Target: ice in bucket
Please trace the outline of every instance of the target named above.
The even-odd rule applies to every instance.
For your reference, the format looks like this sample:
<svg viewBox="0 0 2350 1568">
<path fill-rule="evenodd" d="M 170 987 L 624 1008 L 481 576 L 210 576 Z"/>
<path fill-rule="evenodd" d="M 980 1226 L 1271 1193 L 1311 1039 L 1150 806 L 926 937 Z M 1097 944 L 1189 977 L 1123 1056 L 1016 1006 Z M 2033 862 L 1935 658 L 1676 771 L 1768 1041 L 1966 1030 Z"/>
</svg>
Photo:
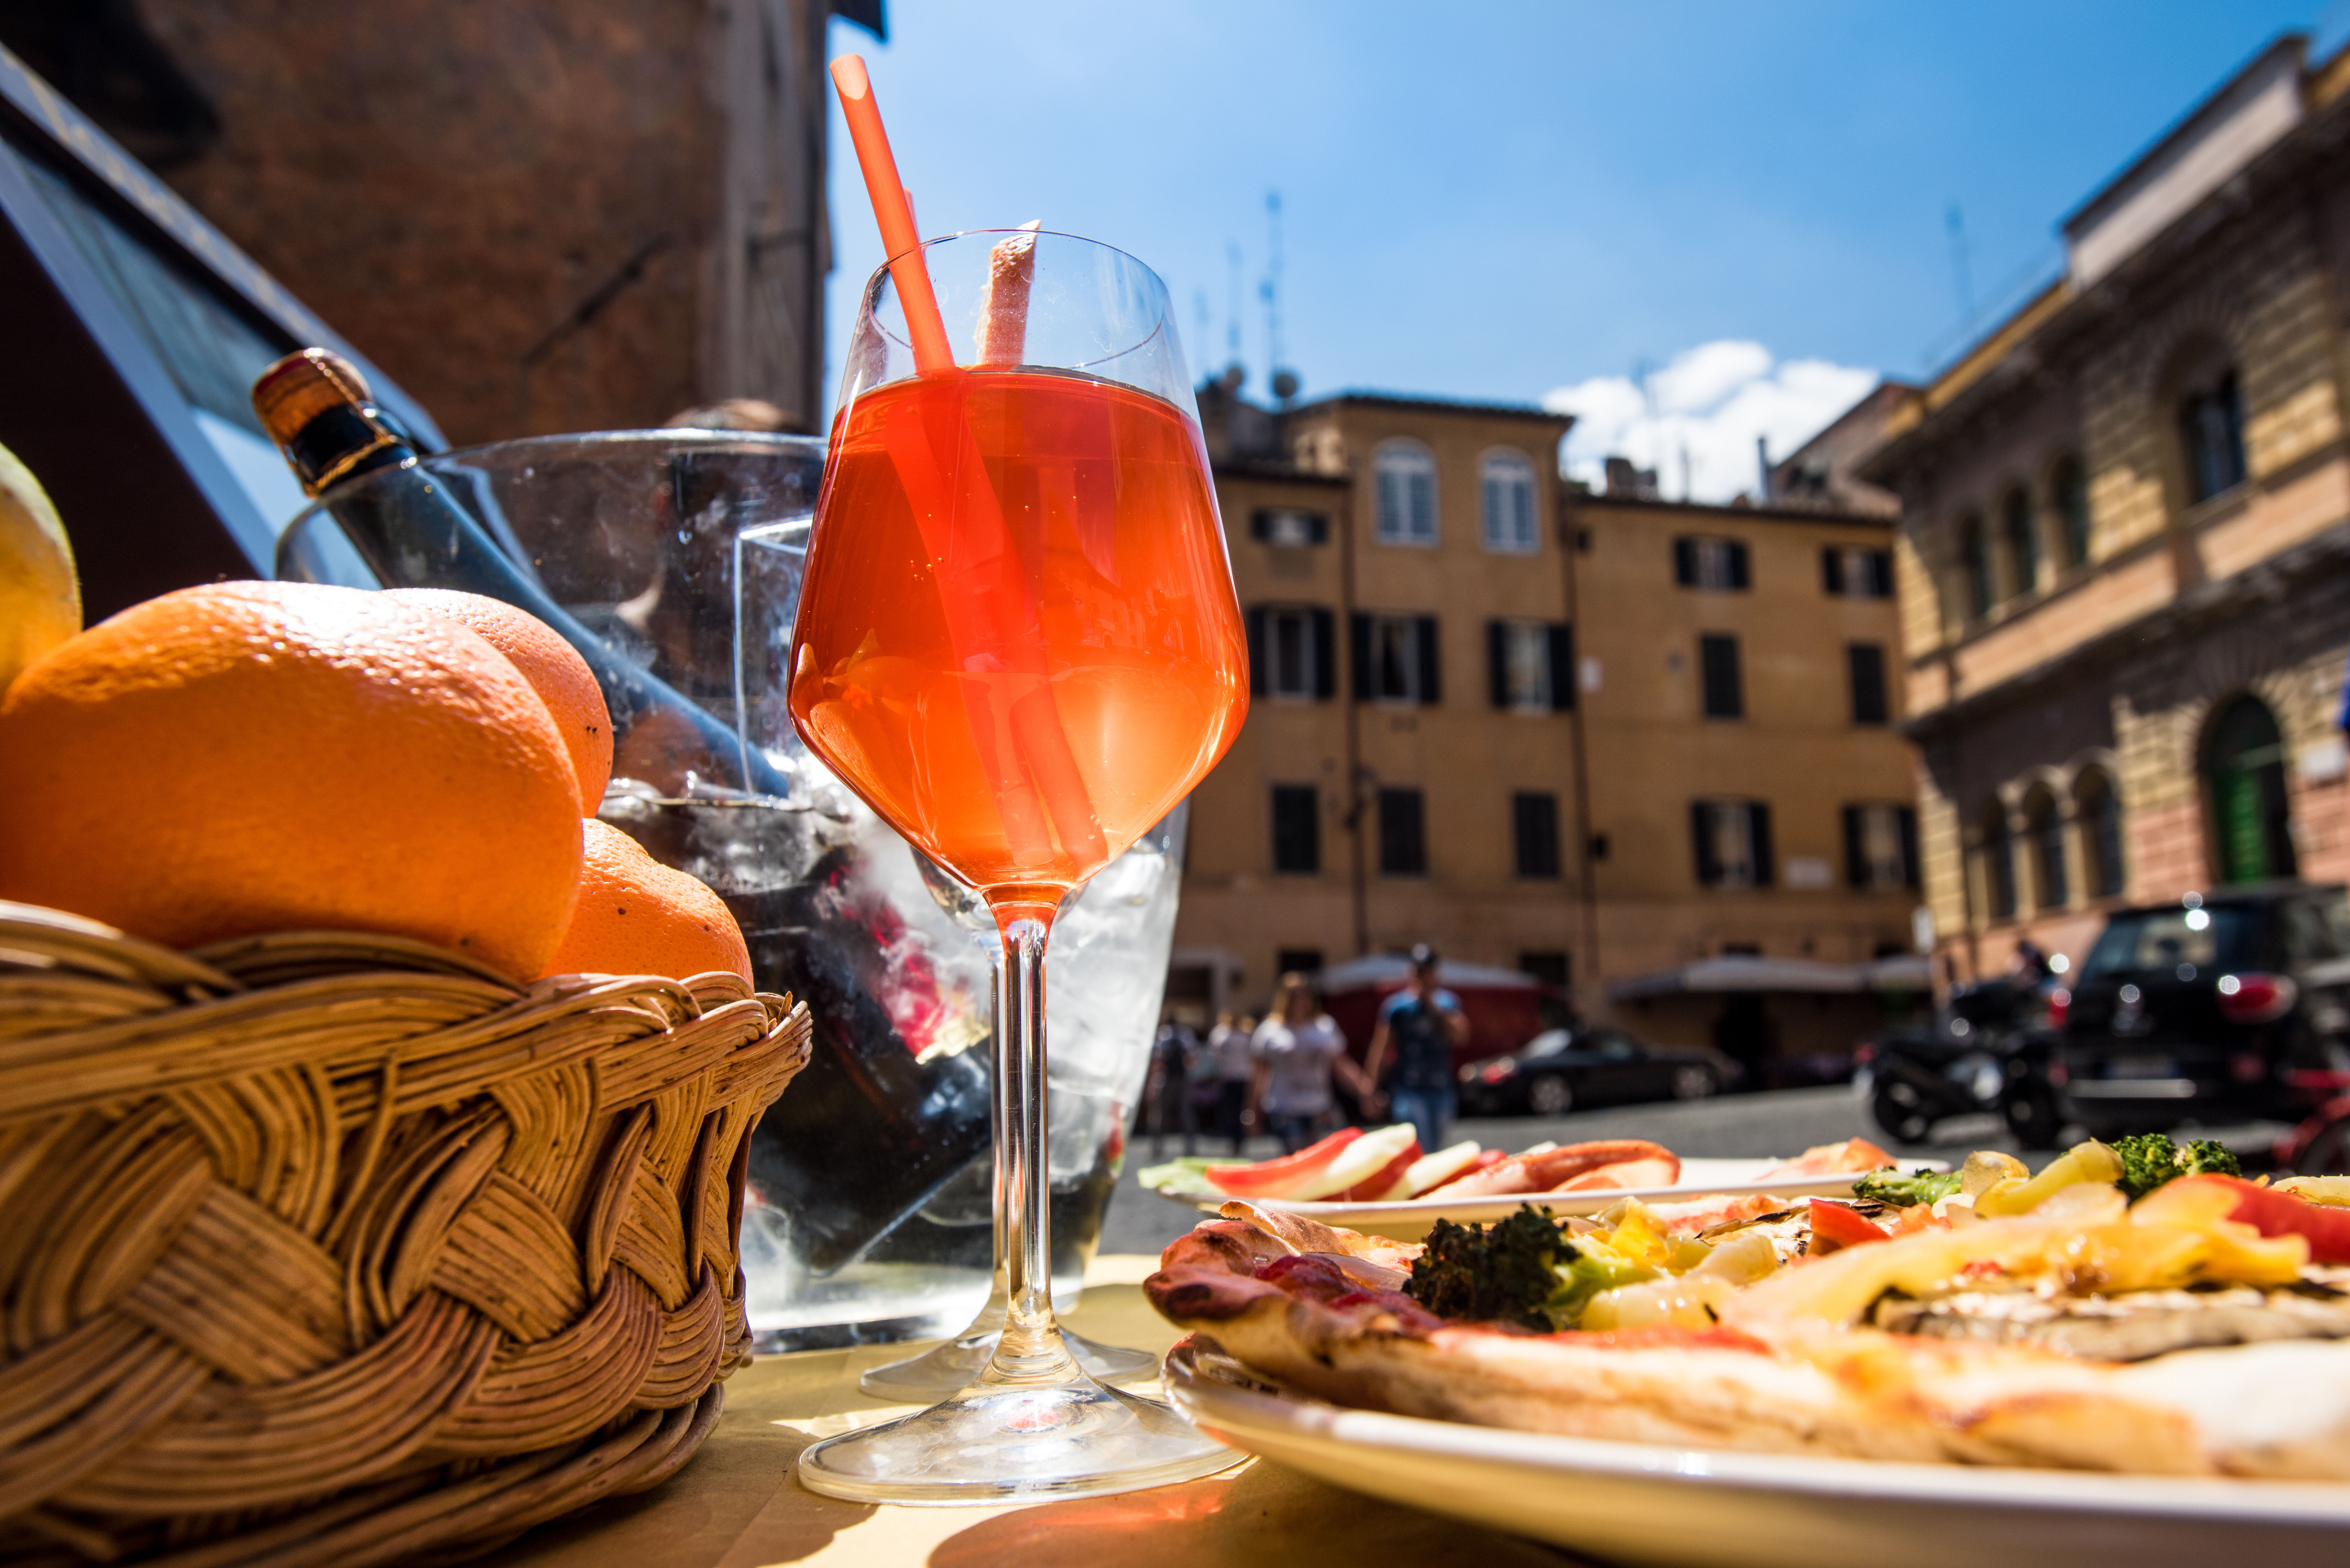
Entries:
<svg viewBox="0 0 2350 1568">
<path fill-rule="evenodd" d="M 616 654 L 689 696 L 736 732 L 736 755 L 674 769 L 624 763 L 666 753 L 621 733 L 615 783 L 599 815 L 720 892 L 743 925 L 759 985 L 806 998 L 818 1024 L 815 1061 L 762 1123 L 752 1147 L 743 1241 L 752 1328 L 775 1347 L 888 1338 L 959 1328 L 985 1296 L 993 1273 L 989 1196 L 992 936 L 972 899 L 938 873 L 927 880 L 914 852 L 798 746 L 784 706 L 783 680 L 823 446 L 802 438 L 666 431 L 504 443 L 426 458 L 422 466 Z M 1175 915 L 1182 818 L 1180 808 L 1071 901 L 1052 945 L 1052 1163 L 1056 1294 L 1075 1293 L 1123 1151 L 1123 1124 L 1144 1079 Z M 350 560 L 330 514 L 317 507 L 292 524 L 286 559 Z M 473 586 L 438 581 L 421 549 L 415 586 Z"/>
</svg>

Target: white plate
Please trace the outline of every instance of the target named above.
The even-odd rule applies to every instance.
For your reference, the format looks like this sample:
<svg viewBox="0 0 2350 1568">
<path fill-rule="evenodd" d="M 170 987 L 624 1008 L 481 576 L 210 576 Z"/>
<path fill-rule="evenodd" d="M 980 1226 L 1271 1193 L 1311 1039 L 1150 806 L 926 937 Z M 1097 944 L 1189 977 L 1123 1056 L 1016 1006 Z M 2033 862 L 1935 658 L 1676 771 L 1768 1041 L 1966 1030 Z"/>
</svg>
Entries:
<svg viewBox="0 0 2350 1568">
<path fill-rule="evenodd" d="M 1653 1203 L 1679 1202 L 1704 1196 L 1769 1194 L 1783 1197 L 1850 1196 L 1856 1178 L 1851 1174 L 1757 1181 L 1755 1178 L 1780 1161 L 1770 1159 L 1690 1158 L 1682 1160 L 1680 1179 L 1670 1187 L 1596 1189 L 1578 1192 L 1466 1198 L 1433 1197 L 1387 1202 L 1250 1199 L 1256 1207 L 1302 1215 L 1326 1223 L 1399 1241 L 1419 1241 L 1440 1218 L 1459 1223 L 1487 1222 L 1507 1217 L 1529 1202 L 1564 1216 L 1597 1213 L 1629 1197 Z M 1213 1214 L 1229 1197 L 1186 1197 L 1176 1199 Z M 1923 1162 L 1938 1169 L 1939 1162 Z"/>
<path fill-rule="evenodd" d="M 1231 1358 L 1207 1336 L 1191 1335 L 1168 1354 L 1164 1384 L 1179 1407 L 1216 1438 L 1363 1493 L 1572 1547 L 1614 1562 L 1752 1568 L 2070 1568 L 2126 1563 L 2131 1568 L 2334 1567 L 2350 1561 L 2350 1486 L 1889 1463 L 1746 1453 L 1555 1437 L 1341 1408 L 1287 1391 Z"/>
</svg>

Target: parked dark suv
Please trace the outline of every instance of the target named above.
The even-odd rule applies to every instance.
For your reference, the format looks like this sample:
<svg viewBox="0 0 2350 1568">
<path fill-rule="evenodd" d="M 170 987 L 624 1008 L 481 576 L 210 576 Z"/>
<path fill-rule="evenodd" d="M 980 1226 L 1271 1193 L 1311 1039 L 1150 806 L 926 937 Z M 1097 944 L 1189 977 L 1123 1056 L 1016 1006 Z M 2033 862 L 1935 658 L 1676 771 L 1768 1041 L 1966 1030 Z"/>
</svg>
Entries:
<svg viewBox="0 0 2350 1568">
<path fill-rule="evenodd" d="M 2263 1117 L 2295 1119 L 2350 1064 L 2350 913 L 2343 888 L 2282 881 L 2186 897 L 2178 903 L 2116 910 L 2064 991 L 2052 999 L 2050 1022 L 2062 1034 L 2047 1075 L 2076 1119 L 2097 1136 L 2166 1129 L 2190 1118 L 2208 1123 Z"/>
</svg>

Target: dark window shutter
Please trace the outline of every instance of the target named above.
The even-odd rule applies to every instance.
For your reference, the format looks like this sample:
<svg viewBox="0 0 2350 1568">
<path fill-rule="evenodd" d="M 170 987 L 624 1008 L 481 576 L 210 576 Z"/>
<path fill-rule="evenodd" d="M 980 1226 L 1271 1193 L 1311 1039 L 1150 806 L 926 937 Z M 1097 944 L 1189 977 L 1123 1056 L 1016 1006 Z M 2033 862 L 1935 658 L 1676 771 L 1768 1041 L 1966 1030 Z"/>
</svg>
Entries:
<svg viewBox="0 0 2350 1568">
<path fill-rule="evenodd" d="M 1315 675 L 1315 696 L 1319 700 L 1326 700 L 1336 696 L 1337 684 L 1335 648 L 1335 616 L 1328 608 L 1315 607 L 1311 610 Z"/>
<path fill-rule="evenodd" d="M 1318 791 L 1315 785 L 1275 785 L 1272 787 L 1274 870 L 1278 873 L 1314 874 L 1320 872 Z"/>
<path fill-rule="evenodd" d="M 1751 585 L 1748 545 L 1742 542 L 1731 541 L 1728 545 L 1731 587 L 1736 590 L 1747 590 Z"/>
<path fill-rule="evenodd" d="M 1509 623 L 1500 620 L 1489 620 L 1487 644 L 1489 659 L 1489 687 L 1492 707 L 1503 709 L 1509 705 L 1508 673 Z"/>
<path fill-rule="evenodd" d="M 1843 550 L 1837 546 L 1830 545 L 1822 547 L 1821 556 L 1824 591 L 1830 597 L 1843 597 L 1846 591 L 1844 568 L 1845 562 Z"/>
<path fill-rule="evenodd" d="M 1421 704 L 1434 705 L 1440 701 L 1440 675 L 1438 645 L 1438 620 L 1434 616 L 1417 617 L 1415 639 L 1418 665 L 1418 700 Z"/>
<path fill-rule="evenodd" d="M 1561 863 L 1556 795 L 1544 792 L 1518 792 L 1513 797 L 1513 838 L 1517 876 L 1524 879 L 1553 879 L 1560 876 Z"/>
<path fill-rule="evenodd" d="M 1378 806 L 1380 849 L 1380 870 L 1384 875 L 1414 876 L 1426 874 L 1427 868 L 1422 794 L 1418 789 L 1388 789 L 1378 791 Z"/>
<path fill-rule="evenodd" d="M 1309 536 L 1313 544 L 1318 545 L 1327 543 L 1329 533 L 1329 519 L 1327 514 L 1311 514 Z"/>
<path fill-rule="evenodd" d="M 1892 556 L 1889 551 L 1872 551 L 1867 554 L 1868 570 L 1868 591 L 1872 597 L 1891 597 L 1893 591 L 1893 575 Z"/>
<path fill-rule="evenodd" d="M 1718 719 L 1737 719 L 1744 717 L 1738 643 L 1734 635 L 1710 634 L 1700 637 L 1700 668 L 1704 716 Z"/>
<path fill-rule="evenodd" d="M 1368 701 L 1373 700 L 1374 689 L 1371 650 L 1371 618 L 1367 613 L 1357 611 L 1350 615 L 1350 667 L 1353 701 Z"/>
<path fill-rule="evenodd" d="M 1693 859 L 1697 881 L 1703 886 L 1716 886 L 1721 881 L 1722 870 L 1715 857 L 1711 803 L 1694 800 L 1690 806 Z"/>
<path fill-rule="evenodd" d="M 1685 536 L 1673 539 L 1673 553 L 1675 581 L 1680 587 L 1694 587 L 1697 581 L 1696 544 L 1694 539 Z"/>
<path fill-rule="evenodd" d="M 1918 841 L 1917 815 L 1914 808 L 1905 805 L 1897 807 L 1898 828 L 1901 848 L 1904 885 L 1913 890 L 1920 885 L 1920 869 Z"/>
<path fill-rule="evenodd" d="M 1868 867 L 1866 862 L 1863 808 L 1856 805 L 1846 805 L 1842 808 L 1843 835 L 1847 885 L 1856 888 L 1865 888 L 1868 882 Z"/>
<path fill-rule="evenodd" d="M 1771 832 L 1770 807 L 1765 804 L 1757 802 L 1747 805 L 1753 883 L 1757 887 L 1772 887 L 1775 878 L 1775 867 Z"/>
<path fill-rule="evenodd" d="M 1555 623 L 1547 628 L 1547 656 L 1552 711 L 1569 711 L 1575 704 L 1576 688 L 1572 626 Z"/>
<path fill-rule="evenodd" d="M 1252 607 L 1245 612 L 1244 622 L 1249 669 L 1249 689 L 1252 696 L 1263 696 L 1269 692 L 1268 631 L 1268 614 L 1265 607 Z"/>
<path fill-rule="evenodd" d="M 1848 646 L 1852 722 L 1857 725 L 1882 725 L 1887 722 L 1888 714 L 1884 649 L 1878 644 L 1855 643 Z"/>
<path fill-rule="evenodd" d="M 1271 514 L 1266 509 L 1257 509 L 1252 512 L 1250 523 L 1250 535 L 1252 539 L 1260 542 L 1267 540 L 1270 535 L 1270 524 Z"/>
</svg>

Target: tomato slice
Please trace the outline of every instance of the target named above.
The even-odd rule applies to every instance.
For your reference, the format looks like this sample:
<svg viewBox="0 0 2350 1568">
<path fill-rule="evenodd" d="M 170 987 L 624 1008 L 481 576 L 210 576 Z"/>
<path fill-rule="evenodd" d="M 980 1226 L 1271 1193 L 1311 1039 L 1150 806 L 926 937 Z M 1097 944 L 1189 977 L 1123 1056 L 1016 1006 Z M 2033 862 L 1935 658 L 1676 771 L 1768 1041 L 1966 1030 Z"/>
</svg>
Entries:
<svg viewBox="0 0 2350 1568">
<path fill-rule="evenodd" d="M 1286 1157 L 1249 1164 L 1208 1167 L 1204 1174 L 1209 1183 L 1235 1197 L 1285 1197 L 1291 1185 L 1307 1181 L 1335 1159 L 1346 1147 L 1363 1135 L 1360 1128 L 1347 1127 Z"/>
<path fill-rule="evenodd" d="M 2309 1241 L 2311 1262 L 2335 1264 L 2350 1262 L 2350 1211 L 2313 1204 L 2294 1195 L 2223 1175 L 2202 1175 L 2180 1179 L 2178 1185 L 2223 1183 L 2237 1193 L 2237 1203 L 2229 1219 L 2253 1226 L 2265 1239 L 2298 1234 Z"/>
<path fill-rule="evenodd" d="M 1396 1194 L 1395 1189 L 1400 1185 L 1407 1171 L 1419 1159 L 1422 1152 L 1415 1137 L 1392 1159 L 1367 1179 L 1331 1197 L 1331 1201 L 1368 1201 L 1383 1199 L 1394 1196 L 1409 1196 L 1409 1193 Z"/>
<path fill-rule="evenodd" d="M 1810 1250 L 1812 1256 L 1846 1247 L 1890 1240 L 1888 1233 L 1847 1206 L 1816 1198 L 1811 1200 L 1810 1212 L 1814 1244 Z"/>
</svg>

